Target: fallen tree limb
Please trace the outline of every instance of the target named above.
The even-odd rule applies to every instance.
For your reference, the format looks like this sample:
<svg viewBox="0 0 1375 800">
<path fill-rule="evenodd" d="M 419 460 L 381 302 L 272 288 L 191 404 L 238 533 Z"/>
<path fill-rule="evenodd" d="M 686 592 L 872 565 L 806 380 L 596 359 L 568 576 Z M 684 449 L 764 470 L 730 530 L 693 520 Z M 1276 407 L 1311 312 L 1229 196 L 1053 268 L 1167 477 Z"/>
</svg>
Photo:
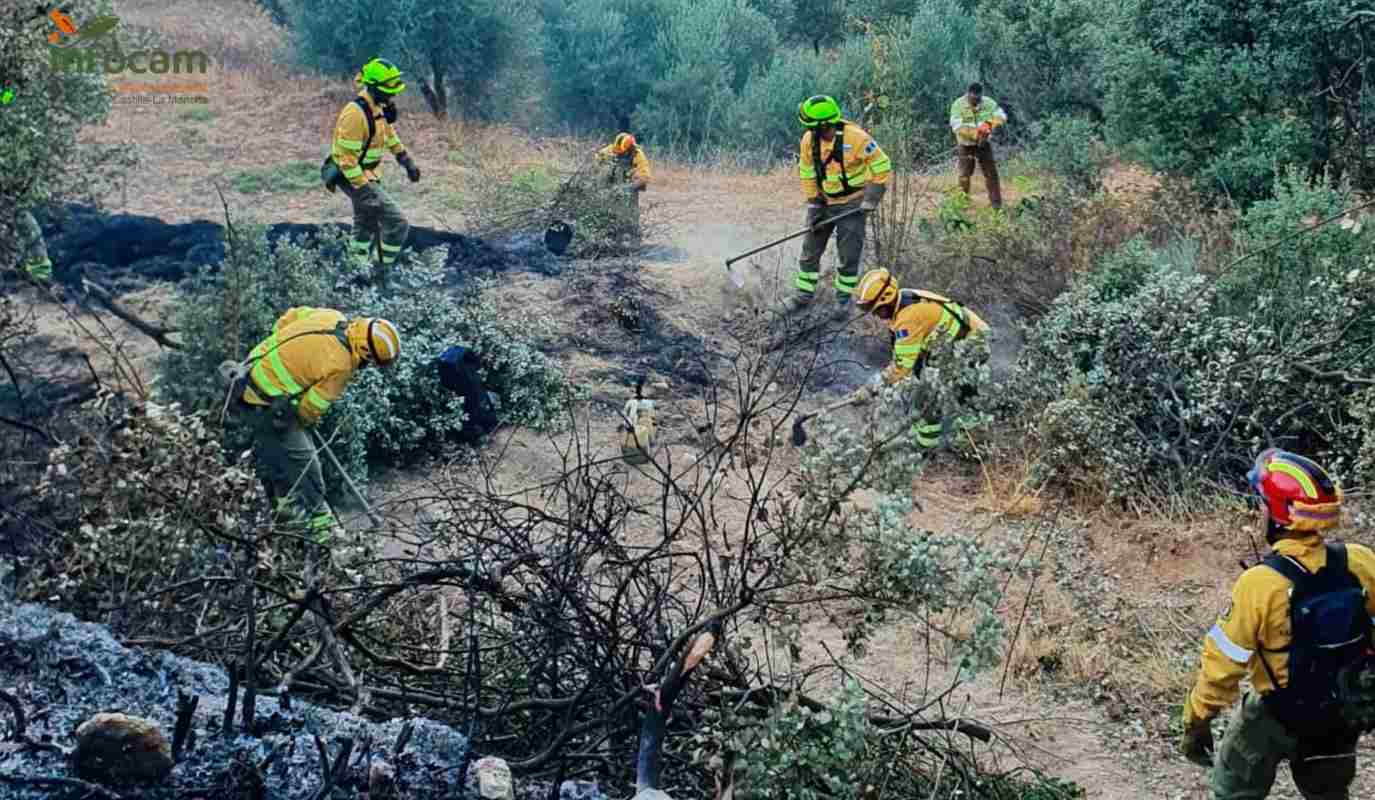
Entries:
<svg viewBox="0 0 1375 800">
<path fill-rule="evenodd" d="M 97 784 L 72 778 L 52 777 L 27 777 L 0 773 L 0 783 L 10 783 L 15 785 L 62 789 L 85 792 L 82 797 L 88 798 L 92 797 L 107 800 L 123 800 L 123 796 Z"/>
<path fill-rule="evenodd" d="M 1354 385 L 1363 386 L 1375 386 L 1375 379 L 1364 377 L 1352 376 L 1349 372 L 1337 370 L 1324 372 L 1306 364 L 1294 364 L 1295 368 L 1319 380 L 1335 380 Z"/>
<path fill-rule="evenodd" d="M 83 277 L 81 286 L 85 292 L 99 301 L 113 314 L 140 332 L 153 339 L 162 348 L 182 350 L 182 345 L 170 339 L 169 335 L 176 332 L 175 330 L 152 324 L 140 318 L 119 304 L 106 289 Z"/>
</svg>

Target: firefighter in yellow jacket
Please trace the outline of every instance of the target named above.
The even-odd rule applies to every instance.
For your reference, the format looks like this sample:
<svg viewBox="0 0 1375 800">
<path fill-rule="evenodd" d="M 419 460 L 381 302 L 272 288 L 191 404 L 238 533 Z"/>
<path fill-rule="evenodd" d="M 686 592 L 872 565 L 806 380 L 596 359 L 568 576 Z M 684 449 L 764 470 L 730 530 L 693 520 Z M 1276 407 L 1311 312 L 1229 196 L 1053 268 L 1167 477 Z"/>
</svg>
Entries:
<svg viewBox="0 0 1375 800">
<path fill-rule="evenodd" d="M 802 192 L 806 205 L 806 227 L 813 229 L 805 236 L 794 286 L 797 291 L 788 305 L 788 310 L 795 311 L 807 306 L 814 297 L 820 277 L 820 260 L 832 233 L 836 233 L 840 267 L 834 279 L 837 303 L 834 316 L 842 319 L 849 311 L 849 301 L 859 278 L 865 234 L 866 215 L 878 208 L 891 173 L 891 161 L 867 131 L 842 118 L 839 104 L 830 96 L 818 95 L 803 101 L 799 107 L 799 120 L 806 130 L 800 142 L 799 173 Z"/>
<path fill-rule="evenodd" d="M 1355 749 L 1361 730 L 1374 723 L 1375 662 L 1371 662 L 1370 616 L 1375 615 L 1375 552 L 1360 544 L 1329 545 L 1323 534 L 1339 525 L 1343 495 L 1325 471 L 1311 460 L 1281 449 L 1262 451 L 1248 477 L 1266 523 L 1272 557 L 1244 572 L 1233 586 L 1230 603 L 1205 637 L 1197 680 L 1184 705 L 1182 749 L 1188 759 L 1212 768 L 1211 783 L 1217 800 L 1267 797 L 1274 783 L 1278 762 L 1288 759 L 1298 792 L 1310 800 L 1345 800 L 1355 773 Z M 1248 677 L 1251 688 L 1228 726 L 1215 756 L 1210 722 L 1237 699 L 1242 679 Z M 1335 631 L 1334 642 L 1316 641 L 1312 632 Z M 1338 663 L 1348 663 L 1334 674 L 1323 674 Z"/>
<path fill-rule="evenodd" d="M 600 149 L 597 153 L 598 159 L 612 165 L 607 179 L 614 184 L 624 186 L 627 193 L 627 202 L 633 221 L 635 236 L 638 237 L 640 232 L 640 194 L 647 189 L 651 176 L 651 169 L 649 160 L 633 135 L 627 132 L 622 132 L 617 135 L 613 142 Z"/>
<path fill-rule="evenodd" d="M 877 394 L 882 385 L 892 385 L 922 371 L 929 352 L 940 336 L 952 341 L 985 336 L 989 330 L 987 323 L 974 311 L 946 297 L 922 290 L 900 288 L 885 268 L 866 272 L 855 291 L 857 308 L 864 313 L 872 313 L 887 323 L 892 336 L 893 360 L 870 384 L 857 390 L 857 400 L 864 401 Z M 941 423 L 922 420 L 914 424 L 913 433 L 918 445 L 928 449 L 939 445 L 943 427 Z M 960 401 L 966 401 L 973 393 L 973 388 L 962 387 Z"/>
<path fill-rule="evenodd" d="M 343 177 L 333 185 L 341 186 L 352 202 L 354 219 L 349 251 L 354 262 L 366 270 L 376 240 L 380 278 L 384 278 L 396 260 L 408 236 L 409 226 L 403 212 L 381 185 L 380 166 L 384 152 L 390 152 L 405 170 L 411 183 L 419 181 L 421 173 L 398 136 L 395 124 L 397 113 L 393 100 L 406 89 L 401 72 L 391 61 L 375 58 L 363 66 L 355 80 L 360 93 L 339 112 L 331 146 L 331 158 Z"/>
<path fill-rule="evenodd" d="M 274 325 L 273 332 L 253 349 L 244 365 L 248 369 L 236 387 L 241 409 L 254 434 L 254 451 L 259 472 L 275 506 L 285 499 L 307 524 L 308 529 L 318 540 L 327 536 L 335 521 L 326 502 L 325 488 L 316 451 L 308 432 L 342 395 L 357 371 L 365 365 L 390 366 L 400 355 L 400 335 L 394 324 L 381 318 L 347 318 L 338 310 L 300 307 L 288 310 Z"/>
</svg>

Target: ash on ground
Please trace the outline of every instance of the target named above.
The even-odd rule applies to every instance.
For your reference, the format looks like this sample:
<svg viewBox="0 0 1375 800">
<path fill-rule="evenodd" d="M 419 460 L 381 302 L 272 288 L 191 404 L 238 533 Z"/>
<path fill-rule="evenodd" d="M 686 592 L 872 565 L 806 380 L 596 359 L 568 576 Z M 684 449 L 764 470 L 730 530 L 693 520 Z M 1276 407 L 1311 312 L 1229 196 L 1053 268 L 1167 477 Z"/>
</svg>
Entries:
<svg viewBox="0 0 1375 800">
<path fill-rule="evenodd" d="M 193 723 L 194 741 L 185 748 L 169 779 L 155 786 L 110 786 L 123 797 L 153 800 L 186 796 L 214 800 L 233 798 L 297 798 L 314 796 L 323 782 L 313 735 L 320 735 L 334 759 L 346 737 L 355 743 L 349 770 L 331 796 L 350 799 L 366 791 L 370 760 L 391 762 L 396 774 L 396 796 L 412 799 L 461 797 L 467 740 L 461 733 L 423 717 L 379 723 L 294 701 L 291 711 L 282 711 L 274 697 L 259 697 L 257 720 L 260 736 L 220 735 L 229 681 L 224 669 L 163 653 L 126 648 L 115 641 L 105 628 L 38 605 L 14 605 L 0 589 L 0 687 L 19 698 L 29 719 L 25 733 L 28 741 L 71 749 L 75 727 L 96 713 L 115 711 L 152 719 L 172 737 L 178 689 L 201 698 Z M 65 755 L 6 741 L 14 734 L 14 718 L 8 707 L 0 703 L 0 775 L 28 777 L 74 777 Z M 24 786 L 0 780 L 0 796 L 17 800 L 36 800 L 65 794 L 61 789 Z M 403 725 L 409 722 L 413 730 L 404 751 L 395 759 L 392 752 Z M 276 750 L 277 755 L 256 783 L 255 768 Z"/>
</svg>

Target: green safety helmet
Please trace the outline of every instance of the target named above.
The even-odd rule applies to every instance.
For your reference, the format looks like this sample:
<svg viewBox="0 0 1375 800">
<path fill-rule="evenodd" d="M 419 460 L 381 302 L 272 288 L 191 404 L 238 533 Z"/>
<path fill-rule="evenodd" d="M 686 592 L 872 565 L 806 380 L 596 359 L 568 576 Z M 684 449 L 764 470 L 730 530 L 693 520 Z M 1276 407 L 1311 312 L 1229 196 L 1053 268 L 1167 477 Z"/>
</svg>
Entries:
<svg viewBox="0 0 1375 800">
<path fill-rule="evenodd" d="M 841 117 L 840 107 L 833 97 L 825 95 L 815 95 L 805 100 L 799 105 L 798 114 L 799 120 L 804 127 L 814 128 L 821 124 L 838 122 Z"/>
<path fill-rule="evenodd" d="M 360 72 L 363 85 L 375 88 L 382 93 L 388 95 L 398 95 L 406 89 L 406 84 L 401 80 L 402 72 L 393 62 L 379 58 L 374 58 L 363 66 Z"/>
</svg>

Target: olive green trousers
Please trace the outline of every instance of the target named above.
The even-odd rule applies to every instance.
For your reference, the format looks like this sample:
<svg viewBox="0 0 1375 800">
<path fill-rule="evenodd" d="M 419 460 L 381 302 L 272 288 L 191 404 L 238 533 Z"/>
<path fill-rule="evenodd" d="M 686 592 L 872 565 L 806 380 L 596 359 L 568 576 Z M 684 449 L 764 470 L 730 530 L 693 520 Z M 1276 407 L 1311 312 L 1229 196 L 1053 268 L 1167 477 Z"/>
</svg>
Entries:
<svg viewBox="0 0 1375 800">
<path fill-rule="evenodd" d="M 1334 729 L 1329 735 L 1318 738 L 1296 738 L 1272 715 L 1259 696 L 1249 693 L 1229 724 L 1215 756 L 1210 780 L 1216 800 L 1260 800 L 1267 797 L 1274 783 L 1279 763 L 1288 759 L 1296 788 L 1306 800 L 1349 800 L 1348 789 L 1354 778 L 1356 767 L 1355 747 L 1360 734 L 1344 728 Z"/>
</svg>

